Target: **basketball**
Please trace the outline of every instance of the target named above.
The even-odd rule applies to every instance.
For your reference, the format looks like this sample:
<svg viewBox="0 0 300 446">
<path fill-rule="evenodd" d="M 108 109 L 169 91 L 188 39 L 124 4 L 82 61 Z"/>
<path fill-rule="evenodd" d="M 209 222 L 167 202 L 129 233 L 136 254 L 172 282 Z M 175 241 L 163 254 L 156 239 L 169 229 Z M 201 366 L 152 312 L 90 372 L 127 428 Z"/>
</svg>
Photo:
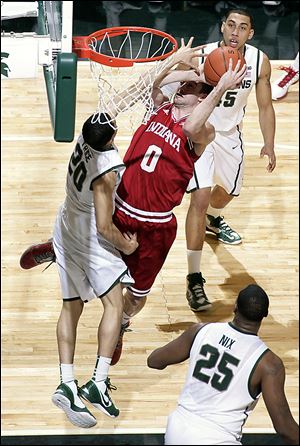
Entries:
<svg viewBox="0 0 300 446">
<path fill-rule="evenodd" d="M 240 59 L 241 61 L 240 68 L 246 63 L 244 58 L 240 51 L 237 50 L 237 49 L 226 46 L 222 47 L 219 47 L 212 51 L 206 58 L 204 64 L 204 73 L 207 83 L 213 86 L 216 86 L 220 78 L 228 69 L 229 64 L 229 60 L 232 59 L 233 63 L 233 70 Z"/>
</svg>

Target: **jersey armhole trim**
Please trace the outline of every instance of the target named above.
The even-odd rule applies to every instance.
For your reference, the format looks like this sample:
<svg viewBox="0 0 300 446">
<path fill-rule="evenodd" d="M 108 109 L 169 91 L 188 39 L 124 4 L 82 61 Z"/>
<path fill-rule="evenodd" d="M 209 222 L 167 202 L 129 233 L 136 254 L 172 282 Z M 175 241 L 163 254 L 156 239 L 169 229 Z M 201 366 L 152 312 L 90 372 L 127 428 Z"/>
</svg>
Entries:
<svg viewBox="0 0 300 446">
<path fill-rule="evenodd" d="M 267 348 L 263 352 L 258 358 L 253 367 L 250 373 L 248 380 L 248 390 L 249 394 L 253 400 L 257 399 L 261 392 L 260 391 L 257 395 L 253 395 L 250 388 L 250 382 L 253 375 L 255 371 L 258 364 L 262 358 L 269 350 L 271 349 Z"/>
<path fill-rule="evenodd" d="M 259 68 L 261 53 L 261 52 L 259 49 L 257 52 L 257 59 L 256 70 L 256 74 L 255 85 L 258 81 L 259 75 L 259 70 L 260 72 Z"/>
<path fill-rule="evenodd" d="M 192 349 L 195 339 L 201 329 L 202 329 L 207 325 L 212 324 L 209 322 L 202 324 L 198 329 L 194 335 L 193 341 L 192 341 L 190 350 Z"/>
<path fill-rule="evenodd" d="M 116 171 L 121 167 L 125 168 L 125 164 L 119 164 L 121 165 L 116 165 L 105 171 L 98 175 L 94 178 L 93 179 L 90 184 L 90 189 L 92 192 L 93 188 L 92 186 L 95 181 L 103 176 L 108 173 L 112 171 Z"/>
</svg>

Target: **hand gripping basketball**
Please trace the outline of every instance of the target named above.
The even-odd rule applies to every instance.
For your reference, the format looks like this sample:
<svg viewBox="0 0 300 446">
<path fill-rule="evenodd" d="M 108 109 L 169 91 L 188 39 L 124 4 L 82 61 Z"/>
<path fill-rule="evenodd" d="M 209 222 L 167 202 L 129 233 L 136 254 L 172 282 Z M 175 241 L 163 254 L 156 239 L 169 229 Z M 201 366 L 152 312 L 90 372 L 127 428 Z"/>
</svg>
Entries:
<svg viewBox="0 0 300 446">
<path fill-rule="evenodd" d="M 246 62 L 241 52 L 236 49 L 226 46 L 223 47 L 219 47 L 211 52 L 206 58 L 204 64 L 204 73 L 206 81 L 212 86 L 216 86 L 223 74 L 227 71 L 229 67 L 229 62 L 232 58 L 232 69 L 235 69 L 237 62 L 240 61 L 240 70 Z"/>
</svg>

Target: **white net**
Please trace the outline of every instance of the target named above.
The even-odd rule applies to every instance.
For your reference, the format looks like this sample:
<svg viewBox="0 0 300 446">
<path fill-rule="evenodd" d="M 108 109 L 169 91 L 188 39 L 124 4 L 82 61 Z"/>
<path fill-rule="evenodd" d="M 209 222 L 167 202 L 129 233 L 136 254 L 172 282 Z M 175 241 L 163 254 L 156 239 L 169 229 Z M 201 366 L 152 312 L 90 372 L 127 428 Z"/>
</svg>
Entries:
<svg viewBox="0 0 300 446">
<path fill-rule="evenodd" d="M 165 58 L 167 54 L 172 53 L 174 45 L 168 37 L 155 35 L 151 32 L 139 32 L 128 30 L 125 34 L 116 36 L 106 33 L 100 41 L 92 37 L 89 45 L 94 52 L 107 56 L 111 59 L 124 59 L 134 61 L 133 65 L 128 67 L 115 67 L 95 62 L 91 59 L 91 69 L 92 75 L 97 83 L 99 98 L 97 112 L 101 112 L 105 111 L 110 115 L 125 113 L 128 128 L 133 132 L 141 122 L 146 122 L 153 111 L 154 105 L 151 96 L 154 78 L 163 70 L 166 62 L 162 60 L 154 60 Z M 121 97 L 125 100 L 117 103 L 116 99 Z"/>
</svg>

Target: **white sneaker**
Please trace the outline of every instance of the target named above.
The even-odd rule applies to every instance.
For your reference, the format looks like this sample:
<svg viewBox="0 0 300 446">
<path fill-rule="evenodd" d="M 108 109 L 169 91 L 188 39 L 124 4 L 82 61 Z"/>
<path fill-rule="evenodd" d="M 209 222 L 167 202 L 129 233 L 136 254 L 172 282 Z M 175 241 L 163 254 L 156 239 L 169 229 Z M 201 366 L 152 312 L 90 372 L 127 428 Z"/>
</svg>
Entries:
<svg viewBox="0 0 300 446">
<path fill-rule="evenodd" d="M 295 83 L 299 80 L 299 71 L 295 71 L 291 66 L 287 67 L 282 66 L 278 68 L 281 70 L 284 70 L 286 73 L 282 75 L 279 79 L 272 83 L 271 87 L 272 93 L 272 100 L 277 100 L 283 98 L 287 93 L 290 86 L 291 85 Z"/>
</svg>

